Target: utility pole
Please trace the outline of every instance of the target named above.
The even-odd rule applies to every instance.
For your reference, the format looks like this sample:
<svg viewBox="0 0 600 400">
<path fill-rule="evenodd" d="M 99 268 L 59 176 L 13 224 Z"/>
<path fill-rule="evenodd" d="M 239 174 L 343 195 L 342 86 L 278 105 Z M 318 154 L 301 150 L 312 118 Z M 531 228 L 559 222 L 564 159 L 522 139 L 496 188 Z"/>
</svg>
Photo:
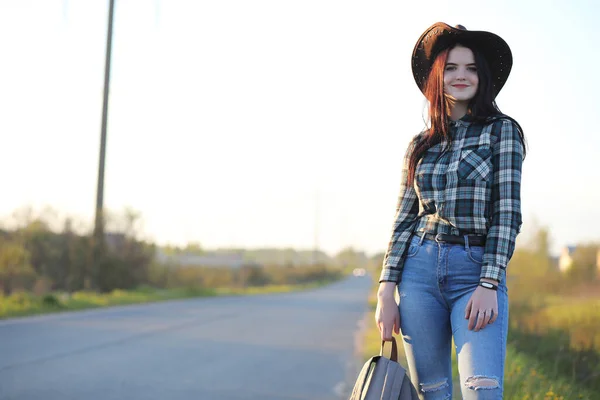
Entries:
<svg viewBox="0 0 600 400">
<path fill-rule="evenodd" d="M 110 80 L 111 52 L 112 44 L 112 35 L 114 8 L 114 0 L 109 0 L 109 10 L 107 36 L 106 55 L 104 85 L 100 148 L 98 176 L 97 194 L 95 214 L 95 221 L 92 250 L 93 255 L 91 283 L 93 288 L 97 287 L 98 283 L 99 269 L 99 265 L 105 249 L 103 203 L 104 193 L 104 179 L 107 131 L 108 104 Z"/>
</svg>

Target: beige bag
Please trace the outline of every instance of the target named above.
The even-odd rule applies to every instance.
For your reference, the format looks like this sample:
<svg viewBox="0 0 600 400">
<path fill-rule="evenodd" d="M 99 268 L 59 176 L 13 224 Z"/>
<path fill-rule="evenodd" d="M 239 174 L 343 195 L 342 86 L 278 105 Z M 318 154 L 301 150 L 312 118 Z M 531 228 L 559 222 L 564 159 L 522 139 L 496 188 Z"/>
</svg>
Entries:
<svg viewBox="0 0 600 400">
<path fill-rule="evenodd" d="M 384 344 L 386 343 L 382 341 L 380 355 L 372 357 L 364 365 L 356 381 L 350 400 L 417 400 L 418 396 L 417 392 L 406 373 L 406 371 L 397 361 L 397 345 L 395 340 L 392 336 L 392 348 L 391 355 L 389 359 L 383 356 Z"/>
</svg>

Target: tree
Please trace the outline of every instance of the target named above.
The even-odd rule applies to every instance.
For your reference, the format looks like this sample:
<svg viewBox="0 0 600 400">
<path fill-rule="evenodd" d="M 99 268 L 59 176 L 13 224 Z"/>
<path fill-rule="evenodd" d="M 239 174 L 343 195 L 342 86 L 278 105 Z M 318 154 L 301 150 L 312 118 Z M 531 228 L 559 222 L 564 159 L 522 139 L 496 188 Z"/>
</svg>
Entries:
<svg viewBox="0 0 600 400">
<path fill-rule="evenodd" d="M 107 248 L 98 259 L 98 271 L 97 288 L 104 293 L 116 289 L 130 289 L 142 283 L 148 282 L 149 276 L 149 267 L 155 253 L 155 246 L 136 239 L 141 215 L 132 209 L 125 209 L 123 216 L 111 215 L 106 222 L 119 230 L 105 233 Z"/>
<path fill-rule="evenodd" d="M 27 251 L 29 255 L 29 261 L 31 266 L 37 275 L 47 277 L 53 281 L 60 281 L 63 271 L 63 267 L 60 263 L 61 249 L 62 247 L 61 238 L 52 232 L 47 222 L 40 217 L 30 221 L 15 232 L 15 238 Z"/>
<path fill-rule="evenodd" d="M 204 251 L 201 246 L 200 243 L 196 242 L 189 242 L 184 249 L 184 252 L 189 253 L 187 254 L 201 255 L 205 252 Z"/>
<path fill-rule="evenodd" d="M 368 260 L 364 252 L 360 252 L 351 247 L 348 247 L 339 252 L 335 257 L 337 263 L 344 267 L 358 268 L 365 267 Z"/>
<path fill-rule="evenodd" d="M 0 238 L 0 283 L 3 295 L 8 295 L 19 285 L 25 285 L 27 281 L 31 281 L 35 279 L 35 273 L 30 263 L 30 257 L 28 252 L 25 247 L 13 241 Z"/>
<path fill-rule="evenodd" d="M 590 243 L 577 245 L 572 255 L 573 263 L 568 272 L 569 276 L 575 279 L 588 280 L 594 279 L 596 276 L 597 262 L 598 252 L 600 248 L 600 244 Z"/>
</svg>

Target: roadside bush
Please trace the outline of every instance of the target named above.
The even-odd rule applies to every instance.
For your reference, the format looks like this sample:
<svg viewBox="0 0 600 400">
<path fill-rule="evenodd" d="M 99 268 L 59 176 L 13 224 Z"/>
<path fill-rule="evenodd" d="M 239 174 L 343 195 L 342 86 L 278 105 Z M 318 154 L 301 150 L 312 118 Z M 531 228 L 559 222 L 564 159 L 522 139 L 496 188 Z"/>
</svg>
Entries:
<svg viewBox="0 0 600 400">
<path fill-rule="evenodd" d="M 62 307 L 62 303 L 60 301 L 55 295 L 51 294 L 47 294 L 42 297 L 42 303 L 44 306 L 51 307 Z"/>
</svg>

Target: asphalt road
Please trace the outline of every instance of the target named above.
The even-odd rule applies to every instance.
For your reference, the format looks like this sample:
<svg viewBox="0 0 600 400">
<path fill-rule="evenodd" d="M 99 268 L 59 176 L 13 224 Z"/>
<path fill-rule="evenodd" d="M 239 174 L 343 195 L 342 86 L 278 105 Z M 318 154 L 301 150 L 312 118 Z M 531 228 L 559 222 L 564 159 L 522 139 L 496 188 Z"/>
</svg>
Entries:
<svg viewBox="0 0 600 400">
<path fill-rule="evenodd" d="M 0 321 L 0 399 L 38 400 L 71 399 L 83 400 L 140 399 L 177 400 L 181 399 L 232 400 L 248 399 L 275 400 L 297 399 L 334 400 L 345 398 L 356 372 L 355 336 L 359 322 L 365 315 L 367 297 L 371 282 L 368 277 L 352 277 L 326 287 L 304 292 L 272 295 L 208 298 L 119 307 Z"/>
</svg>

